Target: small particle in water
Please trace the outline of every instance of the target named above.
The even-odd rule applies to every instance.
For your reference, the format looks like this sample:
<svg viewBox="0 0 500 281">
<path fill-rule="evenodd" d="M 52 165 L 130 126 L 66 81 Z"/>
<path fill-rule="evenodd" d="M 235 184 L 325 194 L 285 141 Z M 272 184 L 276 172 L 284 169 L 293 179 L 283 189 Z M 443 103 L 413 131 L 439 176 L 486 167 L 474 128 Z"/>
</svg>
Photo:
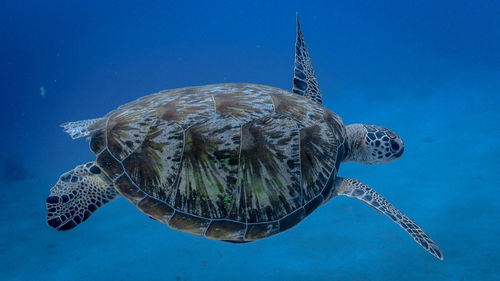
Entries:
<svg viewBox="0 0 500 281">
<path fill-rule="evenodd" d="M 41 94 L 42 98 L 45 98 L 46 96 L 46 91 L 44 87 L 45 86 L 40 86 L 40 96 Z"/>
<path fill-rule="evenodd" d="M 430 137 L 428 136 L 423 139 L 424 142 L 429 143 L 433 141 L 434 140 Z"/>
</svg>

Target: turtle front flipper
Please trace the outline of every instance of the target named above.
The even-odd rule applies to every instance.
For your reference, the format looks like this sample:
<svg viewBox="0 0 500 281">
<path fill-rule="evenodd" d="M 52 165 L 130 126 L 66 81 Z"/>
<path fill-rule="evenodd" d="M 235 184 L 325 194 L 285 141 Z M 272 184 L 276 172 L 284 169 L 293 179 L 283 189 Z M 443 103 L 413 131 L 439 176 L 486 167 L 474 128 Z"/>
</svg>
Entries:
<svg viewBox="0 0 500 281">
<path fill-rule="evenodd" d="M 62 175 L 54 187 L 51 188 L 49 197 L 46 199 L 47 217 L 47 223 L 52 227 L 58 230 L 68 230 L 73 228 L 85 220 L 100 207 L 105 204 L 118 197 L 119 193 L 115 189 L 112 182 L 110 180 L 94 162 L 78 166 L 72 170 Z"/>
<path fill-rule="evenodd" d="M 292 92 L 304 96 L 321 105 L 322 103 L 322 96 L 317 78 L 313 68 L 309 52 L 304 39 L 299 20 L 298 13 L 296 18 L 297 24 L 296 39 L 295 48 L 294 71 L 293 85 Z"/>
<path fill-rule="evenodd" d="M 444 258 L 442 253 L 433 240 L 412 220 L 400 211 L 374 190 L 356 179 L 344 178 L 338 177 L 335 182 L 334 191 L 334 196 L 342 195 L 358 199 L 364 202 L 388 217 L 394 222 L 403 228 L 417 243 L 434 256 L 441 260 Z"/>
</svg>

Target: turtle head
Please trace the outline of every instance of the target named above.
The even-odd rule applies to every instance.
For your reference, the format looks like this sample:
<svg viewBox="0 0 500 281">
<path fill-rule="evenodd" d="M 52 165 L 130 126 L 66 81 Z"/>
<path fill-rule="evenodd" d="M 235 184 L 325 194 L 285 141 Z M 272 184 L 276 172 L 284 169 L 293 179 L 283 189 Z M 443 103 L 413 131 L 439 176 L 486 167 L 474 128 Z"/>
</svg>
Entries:
<svg viewBox="0 0 500 281">
<path fill-rule="evenodd" d="M 346 126 L 347 138 L 346 152 L 344 158 L 344 162 L 350 161 L 354 161 L 365 164 L 379 164 L 388 163 L 400 158 L 403 154 L 404 150 L 404 144 L 401 138 L 393 131 L 387 128 L 375 125 L 357 124 L 354 124 Z"/>
</svg>

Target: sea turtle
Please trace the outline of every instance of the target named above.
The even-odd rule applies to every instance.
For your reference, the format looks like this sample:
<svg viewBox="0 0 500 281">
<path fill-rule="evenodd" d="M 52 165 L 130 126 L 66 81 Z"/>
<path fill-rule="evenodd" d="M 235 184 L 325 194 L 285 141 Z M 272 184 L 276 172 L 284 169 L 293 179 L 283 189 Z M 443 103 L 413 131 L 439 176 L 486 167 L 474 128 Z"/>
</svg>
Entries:
<svg viewBox="0 0 500 281">
<path fill-rule="evenodd" d="M 46 200 L 48 225 L 58 230 L 70 230 L 84 221 L 101 206 L 122 195 L 148 216 L 178 230 L 213 239 L 237 243 L 248 242 L 268 237 L 291 228 L 320 206 L 337 196 L 347 196 L 359 199 L 385 215 L 408 232 L 414 240 L 435 257 L 443 260 L 443 255 L 437 246 L 420 227 L 371 188 L 356 179 L 337 177 L 339 164 L 349 161 L 371 164 L 387 163 L 400 158 L 404 150 L 403 140 L 393 131 L 380 126 L 361 124 L 344 125 L 340 117 L 321 105 L 322 97 L 297 17 L 297 31 L 293 85 L 291 92 L 268 86 L 252 84 L 220 84 L 169 90 L 146 96 L 117 108 L 102 118 L 66 123 L 61 126 L 74 138 L 88 136 L 91 151 L 96 154 L 96 160 L 77 167 L 61 176 Z"/>
</svg>

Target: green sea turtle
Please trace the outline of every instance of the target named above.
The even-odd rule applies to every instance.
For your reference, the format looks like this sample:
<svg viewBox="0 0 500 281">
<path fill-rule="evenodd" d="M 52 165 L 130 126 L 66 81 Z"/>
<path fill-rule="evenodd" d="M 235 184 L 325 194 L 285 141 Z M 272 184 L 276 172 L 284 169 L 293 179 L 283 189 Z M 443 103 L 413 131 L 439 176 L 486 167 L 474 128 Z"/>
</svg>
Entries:
<svg viewBox="0 0 500 281">
<path fill-rule="evenodd" d="M 371 164 L 387 163 L 401 157 L 404 150 L 403 140 L 393 131 L 380 126 L 360 124 L 344 125 L 340 117 L 321 105 L 322 97 L 298 20 L 293 87 L 291 92 L 268 86 L 252 84 L 220 84 L 169 90 L 146 96 L 117 108 L 102 118 L 66 123 L 61 126 L 74 138 L 88 136 L 91 151 L 96 154 L 96 160 L 77 167 L 61 176 L 46 200 L 48 224 L 59 231 L 71 229 L 84 221 L 101 206 L 122 195 L 148 216 L 178 230 L 213 239 L 237 243 L 253 241 L 271 236 L 293 227 L 320 206 L 337 196 L 347 196 L 359 199 L 388 217 L 410 234 L 413 239 L 436 258 L 443 259 L 441 251 L 420 227 L 371 188 L 356 179 L 337 177 L 339 164 L 349 161 Z"/>
</svg>

